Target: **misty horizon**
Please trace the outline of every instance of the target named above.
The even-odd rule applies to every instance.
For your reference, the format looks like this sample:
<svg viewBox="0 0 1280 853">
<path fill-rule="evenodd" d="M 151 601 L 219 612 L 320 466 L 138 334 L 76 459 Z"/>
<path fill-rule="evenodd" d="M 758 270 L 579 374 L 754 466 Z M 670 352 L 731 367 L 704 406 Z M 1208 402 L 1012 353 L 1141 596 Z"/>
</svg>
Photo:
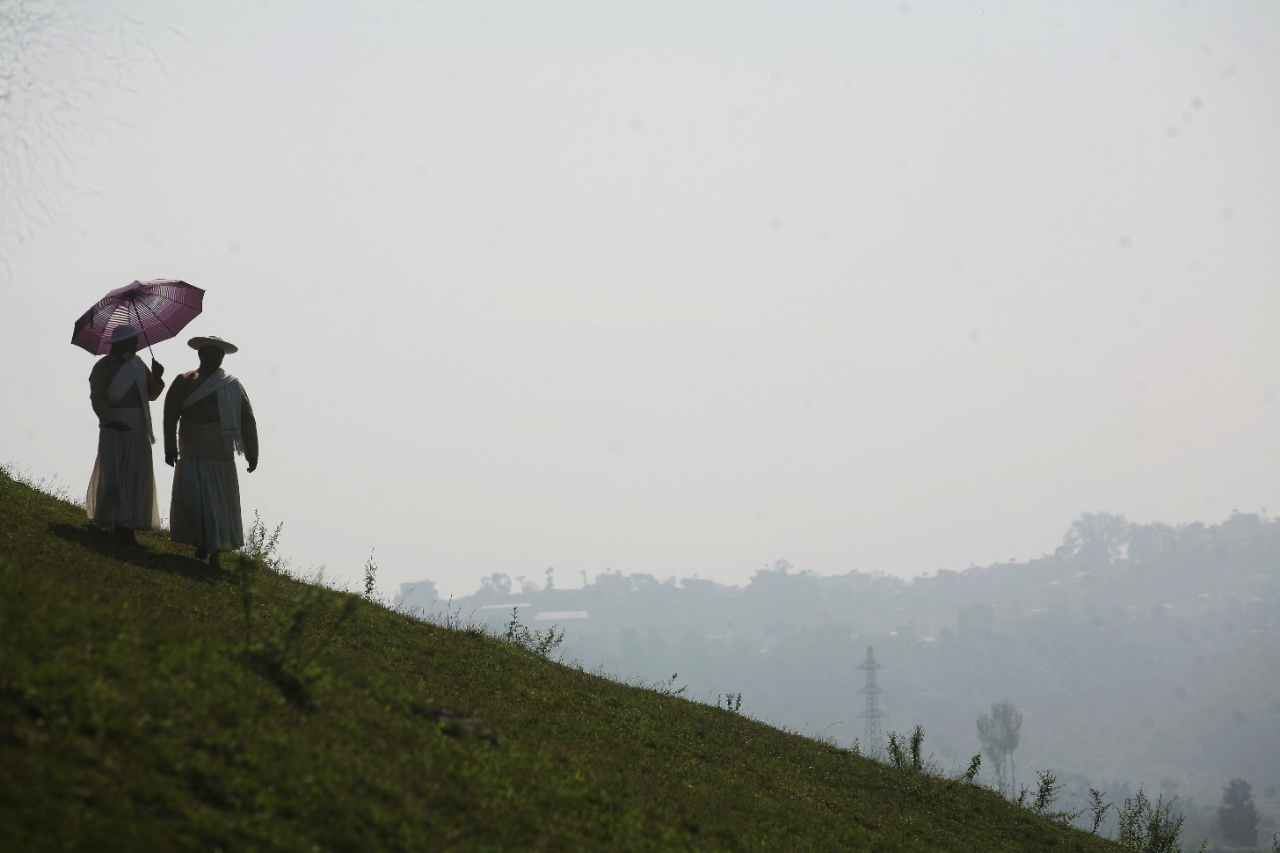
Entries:
<svg viewBox="0 0 1280 853">
<path fill-rule="evenodd" d="M 206 7 L 130 1 L 124 26 L 97 4 L 65 3 L 66 26 L 94 34 L 101 52 L 43 55 L 37 86 L 6 110 L 0 132 L 29 144 L 4 208 L 4 304 L 15 325 L 0 341 L 0 379 L 13 395 L 0 421 L 4 460 L 80 491 L 93 462 L 94 426 L 83 386 L 91 360 L 66 343 L 71 323 L 101 293 L 139 278 L 180 278 L 206 290 L 205 309 L 184 334 L 217 334 L 241 346 L 225 367 L 245 382 L 261 424 L 262 468 L 243 483 L 245 510 L 286 525 L 282 547 L 298 561 L 352 579 L 375 548 L 386 590 L 424 575 L 461 594 L 492 573 L 642 571 L 740 582 L 779 556 L 823 574 L 859 569 L 903 576 L 1043 554 L 1079 512 L 1105 510 L 1144 523 L 1215 522 L 1280 501 L 1276 392 L 1280 170 L 1273 152 L 1280 62 L 1264 40 L 1280 26 L 1274 5 L 1075 4 L 1048 9 L 907 4 L 715 11 L 710 7 L 603 8 L 269 3 Z M 194 367 L 194 354 L 177 340 L 154 348 L 172 374 Z M 48 93 L 96 80 L 68 105 Z"/>
</svg>

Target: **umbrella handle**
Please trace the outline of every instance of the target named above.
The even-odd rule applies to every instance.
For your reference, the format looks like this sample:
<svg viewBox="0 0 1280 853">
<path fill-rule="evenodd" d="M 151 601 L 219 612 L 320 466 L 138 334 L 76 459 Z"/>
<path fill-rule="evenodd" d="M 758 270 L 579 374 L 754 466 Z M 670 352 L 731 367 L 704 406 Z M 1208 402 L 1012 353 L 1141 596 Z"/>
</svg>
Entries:
<svg viewBox="0 0 1280 853">
<path fill-rule="evenodd" d="M 130 298 L 130 305 L 133 309 L 140 333 L 141 333 L 143 327 L 141 322 L 136 300 Z M 148 336 L 148 347 L 153 363 L 155 362 L 154 352 Z"/>
</svg>

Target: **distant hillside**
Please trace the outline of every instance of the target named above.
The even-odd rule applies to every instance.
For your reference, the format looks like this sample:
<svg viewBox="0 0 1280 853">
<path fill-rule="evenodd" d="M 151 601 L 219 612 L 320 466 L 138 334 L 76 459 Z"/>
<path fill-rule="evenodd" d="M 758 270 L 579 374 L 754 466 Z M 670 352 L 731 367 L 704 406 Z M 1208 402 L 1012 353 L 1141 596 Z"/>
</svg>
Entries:
<svg viewBox="0 0 1280 853">
<path fill-rule="evenodd" d="M 1089 781 L 1119 793 L 1146 788 L 1181 797 L 1184 807 L 1215 806 L 1229 778 L 1251 780 L 1272 830 L 1280 805 L 1280 521 L 1237 512 L 1220 525 L 1136 525 L 1109 514 L 1085 514 L 1072 525 L 1056 552 L 1031 561 L 944 572 L 910 581 L 861 573 L 821 577 L 778 563 L 739 588 L 696 579 L 661 581 L 651 575 L 602 574 L 583 589 L 551 589 L 495 575 L 474 595 L 452 602 L 461 612 L 499 621 L 518 603 L 525 618 L 560 614 L 536 624 L 567 626 L 566 656 L 632 677 L 678 672 L 698 697 L 742 691 L 745 708 L 765 719 L 838 737 L 843 744 L 861 735 L 861 673 L 853 671 L 871 643 L 877 650 L 890 726 L 903 730 L 922 723 L 940 760 L 959 763 L 979 749 L 974 720 L 995 701 L 1008 697 L 1026 713 L 1018 766 L 1056 769 L 1079 790 Z M 425 583 L 404 585 L 401 598 L 408 607 L 430 607 L 434 590 Z"/>
<path fill-rule="evenodd" d="M 209 570 L 159 533 L 142 535 L 136 548 L 86 524 L 83 511 L 0 475 L 0 821 L 5 850 L 167 851 L 652 850 L 1106 851 L 1116 846 L 1034 815 L 981 788 L 888 768 L 824 743 L 790 734 L 731 712 L 587 674 L 470 630 L 452 630 L 418 621 L 358 599 L 263 570 L 248 587 L 231 571 Z"/>
</svg>

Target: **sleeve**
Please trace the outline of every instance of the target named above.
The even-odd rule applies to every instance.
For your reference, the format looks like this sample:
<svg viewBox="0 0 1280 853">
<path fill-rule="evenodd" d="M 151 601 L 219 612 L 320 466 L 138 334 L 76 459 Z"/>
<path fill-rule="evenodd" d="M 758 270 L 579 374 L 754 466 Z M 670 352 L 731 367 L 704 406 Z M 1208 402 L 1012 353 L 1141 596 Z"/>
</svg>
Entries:
<svg viewBox="0 0 1280 853">
<path fill-rule="evenodd" d="M 178 376 L 169 387 L 169 391 L 165 397 L 163 425 L 164 445 L 166 460 L 176 458 L 177 452 L 177 428 L 182 409 L 182 403 L 185 398 L 185 380 L 184 376 Z"/>
<path fill-rule="evenodd" d="M 256 421 L 250 401 L 246 392 L 242 389 L 241 418 L 241 435 L 245 449 L 245 456 L 250 465 L 256 465 L 259 455 L 259 442 Z"/>
<path fill-rule="evenodd" d="M 110 420 L 108 402 L 106 398 L 109 386 L 106 375 L 106 365 L 104 360 L 100 360 L 94 365 L 89 377 L 91 405 L 99 421 L 100 426 L 105 426 Z"/>
</svg>

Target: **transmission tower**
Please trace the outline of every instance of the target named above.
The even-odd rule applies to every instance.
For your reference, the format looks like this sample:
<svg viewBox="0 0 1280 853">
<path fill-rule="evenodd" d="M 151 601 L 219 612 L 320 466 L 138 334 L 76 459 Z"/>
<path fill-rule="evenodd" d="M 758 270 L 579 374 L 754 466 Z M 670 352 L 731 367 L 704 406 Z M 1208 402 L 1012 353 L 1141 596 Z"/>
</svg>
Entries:
<svg viewBox="0 0 1280 853">
<path fill-rule="evenodd" d="M 878 696 L 886 692 L 878 687 L 876 671 L 885 668 L 875 661 L 873 648 L 868 645 L 865 662 L 856 669 L 865 671 L 865 685 L 857 694 L 866 696 L 866 706 L 864 711 L 856 716 L 865 720 L 864 740 L 862 746 L 863 754 L 879 759 L 883 749 L 883 736 L 880 720 L 888 715 L 880 710 Z"/>
</svg>

